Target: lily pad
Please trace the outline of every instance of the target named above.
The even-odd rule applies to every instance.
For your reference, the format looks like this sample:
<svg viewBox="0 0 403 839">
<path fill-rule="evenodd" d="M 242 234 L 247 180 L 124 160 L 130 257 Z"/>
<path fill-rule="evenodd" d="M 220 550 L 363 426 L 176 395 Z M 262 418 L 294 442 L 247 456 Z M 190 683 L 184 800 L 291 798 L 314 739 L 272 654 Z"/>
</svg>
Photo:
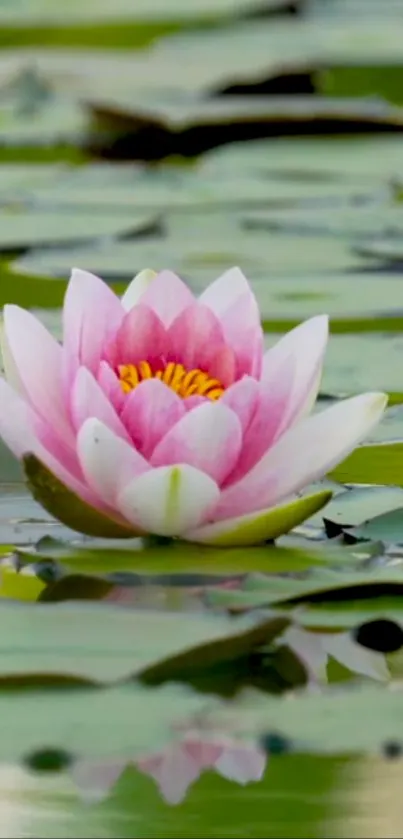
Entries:
<svg viewBox="0 0 403 839">
<path fill-rule="evenodd" d="M 383 128 L 401 130 L 403 126 L 403 110 L 380 101 L 329 99 L 309 96 L 291 97 L 262 97 L 232 96 L 225 99 L 197 99 L 173 105 L 166 102 L 134 105 L 131 96 L 114 96 L 111 102 L 102 97 L 92 97 L 87 103 L 93 118 L 93 129 L 88 146 L 89 150 L 100 154 L 107 159 L 130 160 L 159 160 L 171 155 L 196 156 L 215 146 L 245 139 L 292 134 L 313 132 L 320 121 L 321 133 L 342 133 L 346 131 L 365 131 Z"/>
<path fill-rule="evenodd" d="M 67 277 L 72 264 L 80 265 L 110 280 L 127 280 L 146 265 L 152 265 L 155 270 L 170 267 L 190 282 L 196 290 L 200 290 L 231 265 L 241 264 L 245 274 L 257 280 L 266 280 L 268 273 L 274 276 L 295 275 L 298 265 L 302 274 L 319 275 L 323 278 L 323 273 L 352 268 L 363 263 L 360 259 L 350 255 L 347 245 L 333 238 L 319 237 L 314 240 L 271 234 L 242 232 L 234 223 L 223 230 L 216 228 L 206 240 L 202 230 L 196 223 L 192 229 L 187 225 L 186 237 L 173 233 L 165 238 L 152 238 L 129 242 L 101 242 L 95 246 L 46 251 L 38 250 L 13 262 L 13 270 L 31 275 Z M 270 296 L 269 286 L 261 284 L 261 292 Z M 205 223 L 205 235 L 210 234 L 211 226 Z"/>
<path fill-rule="evenodd" d="M 29 246 L 48 245 L 61 245 L 67 242 L 74 244 L 84 240 L 91 240 L 102 237 L 109 237 L 121 235 L 130 235 L 147 232 L 155 223 L 155 219 L 152 215 L 142 212 L 119 217 L 113 214 L 88 214 L 84 212 L 58 213 L 17 208 L 0 211 L 0 250 L 13 250 L 25 248 Z"/>
<path fill-rule="evenodd" d="M 168 686 L 152 691 L 138 685 L 132 685 L 98 690 L 48 690 L 39 688 L 8 693 L 4 691 L 0 693 L 0 710 L 4 724 L 4 732 L 0 748 L 0 761 L 11 763 L 23 759 L 30 754 L 42 750 L 45 743 L 48 748 L 61 750 L 73 756 L 102 757 L 128 756 L 128 759 L 162 747 L 172 738 L 171 724 L 183 722 L 184 716 L 194 713 L 203 707 L 201 698 L 177 686 Z"/>
<path fill-rule="evenodd" d="M 403 489 L 392 486 L 374 486 L 372 487 L 356 487 L 350 488 L 336 495 L 329 503 L 324 513 L 318 512 L 309 521 L 314 524 L 320 524 L 323 518 L 342 527 L 355 527 L 361 525 L 364 521 L 387 514 L 403 505 Z M 371 536 L 374 539 L 382 539 L 386 533 Z"/>
<path fill-rule="evenodd" d="M 259 11 L 280 10 L 290 4 L 287 0 L 196 0 L 190 8 L 185 0 L 160 0 L 151 8 L 146 0 L 139 0 L 134 9 L 129 0 L 117 0 L 113 7 L 105 0 L 86 0 L 82 2 L 74 0 L 65 8 L 55 7 L 50 0 L 19 0 L 16 6 L 10 8 L 6 7 L 1 10 L 0 19 L 3 24 L 7 23 L 40 24 L 45 22 L 52 24 L 81 23 L 121 18 L 125 23 L 133 19 L 139 21 L 154 19 L 161 20 L 172 19 L 182 21 L 194 18 L 198 21 L 204 18 L 209 20 L 223 16 Z"/>
<path fill-rule="evenodd" d="M 245 225 L 251 229 L 281 230 L 298 234 L 303 233 L 311 235 L 324 234 L 330 234 L 351 240 L 360 240 L 357 245 L 361 252 L 367 253 L 367 243 L 364 238 L 375 238 L 374 246 L 376 254 L 377 242 L 383 235 L 389 235 L 396 238 L 396 248 L 399 244 L 398 238 L 403 232 L 403 217 L 400 207 L 386 204 L 367 203 L 358 208 L 353 205 L 315 208 L 311 207 L 308 213 L 306 208 L 266 209 L 245 213 Z M 368 253 L 372 254 L 372 245 L 370 241 Z M 391 248 L 393 245 L 393 238 L 391 238 Z"/>
<path fill-rule="evenodd" d="M 403 597 L 403 567 L 390 567 L 374 568 L 370 570 L 345 570 L 344 574 L 330 569 L 321 569 L 311 573 L 306 579 L 295 579 L 283 577 L 260 578 L 251 585 L 246 584 L 241 590 L 217 590 L 208 592 L 209 603 L 232 609 L 246 609 L 266 606 L 299 604 L 320 601 L 321 603 L 348 600 L 371 598 L 377 595 L 393 594 Z"/>
<path fill-rule="evenodd" d="M 247 658 L 261 647 L 270 645 L 291 623 L 287 616 L 266 617 L 258 622 L 246 618 L 234 623 L 230 618 L 211 614 L 176 613 L 152 611 L 130 611 L 102 603 L 59 603 L 13 604 L 5 600 L 0 603 L 0 620 L 4 633 L 4 645 L 0 652 L 0 690 L 21 687 L 55 687 L 59 685 L 94 688 L 128 679 L 156 685 L 168 681 L 194 682 L 203 686 L 208 682 L 210 692 L 233 692 L 241 684 L 253 684 L 260 671 L 247 668 Z M 275 663 L 271 661 L 266 675 L 269 688 Z M 217 680 L 217 668 L 221 668 L 223 679 Z M 14 643 L 10 649 L 10 636 Z"/>
<path fill-rule="evenodd" d="M 322 693 L 313 693 L 297 697 L 291 702 L 285 702 L 272 697 L 265 699 L 259 695 L 248 697 L 240 704 L 238 714 L 235 708 L 232 715 L 234 726 L 238 723 L 245 730 L 261 734 L 266 730 L 274 730 L 293 742 L 295 750 L 305 752 L 344 754 L 361 752 L 374 754 L 380 751 L 383 743 L 389 741 L 401 741 L 403 737 L 403 725 L 401 711 L 401 690 L 389 691 L 369 685 L 342 690 L 335 688 Z M 210 718 L 216 725 L 220 716 L 219 712 Z"/>
<path fill-rule="evenodd" d="M 397 486 L 403 486 L 403 443 L 387 443 L 379 445 L 364 445 L 359 447 L 345 460 L 329 473 L 329 477 L 342 483 L 383 484 L 389 484 Z"/>
<path fill-rule="evenodd" d="M 317 183 L 322 186 L 343 182 L 347 184 L 352 180 L 364 184 L 384 184 L 393 179 L 403 171 L 403 152 L 400 137 L 376 133 L 365 136 L 360 136 L 353 133 L 340 137 L 310 137 L 274 138 L 234 144 L 210 151 L 204 158 L 204 166 L 207 173 L 212 174 L 248 172 L 262 177 L 285 176 L 292 177 L 297 181 Z"/>
<path fill-rule="evenodd" d="M 377 515 L 361 523 L 348 531 L 354 536 L 359 539 L 381 539 L 384 541 L 399 544 L 403 544 L 403 507 L 401 506 Z"/>
</svg>

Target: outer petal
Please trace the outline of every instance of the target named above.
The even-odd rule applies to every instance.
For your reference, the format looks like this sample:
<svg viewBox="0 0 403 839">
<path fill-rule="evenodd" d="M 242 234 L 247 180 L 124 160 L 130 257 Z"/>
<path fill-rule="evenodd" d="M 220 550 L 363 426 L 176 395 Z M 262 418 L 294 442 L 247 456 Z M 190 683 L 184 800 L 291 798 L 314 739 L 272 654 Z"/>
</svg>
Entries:
<svg viewBox="0 0 403 839">
<path fill-rule="evenodd" d="M 146 305 L 154 311 L 162 321 L 167 329 L 171 324 L 184 310 L 195 302 L 195 298 L 191 291 L 181 279 L 172 272 L 167 270 L 162 270 L 148 286 L 141 298 L 141 303 Z"/>
<path fill-rule="evenodd" d="M 173 465 L 177 463 L 187 463 L 208 474 L 219 484 L 223 482 L 228 474 L 232 471 L 240 453 L 242 442 L 242 435 L 241 426 L 237 416 L 231 409 L 222 404 L 208 401 L 185 414 L 182 419 L 173 426 L 161 440 L 154 450 L 150 460 L 153 466 Z"/>
<path fill-rule="evenodd" d="M 114 433 L 130 442 L 130 438 L 124 426 L 113 407 L 91 373 L 84 367 L 80 367 L 76 375 L 71 393 L 70 407 L 72 420 L 77 432 L 88 418 L 93 417 L 99 420 L 105 425 L 109 427 Z"/>
<path fill-rule="evenodd" d="M 309 319 L 289 332 L 264 354 L 262 380 L 266 381 L 274 376 L 274 372 L 290 355 L 294 360 L 296 373 L 294 378 L 293 391 L 288 410 L 283 419 L 279 434 L 311 410 L 316 399 L 321 377 L 322 366 L 328 338 L 328 318 L 325 314 Z"/>
<path fill-rule="evenodd" d="M 305 496 L 282 505 L 258 512 L 206 524 L 196 529 L 186 532 L 182 537 L 185 541 L 214 545 L 220 547 L 235 547 L 256 545 L 275 539 L 291 530 L 323 507 L 331 499 L 331 493 L 325 491 L 309 496 Z"/>
<path fill-rule="evenodd" d="M 121 299 L 122 305 L 125 310 L 129 311 L 133 306 L 137 304 L 158 275 L 156 272 L 150 269 L 144 269 L 136 275 L 127 288 Z"/>
<path fill-rule="evenodd" d="M 252 293 L 247 280 L 240 269 L 237 266 L 228 270 L 207 287 L 207 289 L 199 296 L 199 302 L 208 307 L 221 319 L 237 300 L 241 298 L 248 292 Z"/>
<path fill-rule="evenodd" d="M 1 316 L 0 325 L 0 339 L 1 359 L 6 379 L 11 386 L 18 392 L 23 395 L 25 395 L 25 389 L 23 383 L 19 374 L 18 369 L 11 352 L 7 338 L 4 323 L 4 318 Z"/>
<path fill-rule="evenodd" d="M 127 519 L 148 532 L 165 536 L 177 536 L 199 524 L 217 502 L 219 495 L 218 486 L 209 476 L 189 465 L 178 465 L 171 467 L 166 466 L 151 470 L 135 480 L 125 488 L 118 498 L 119 509 Z"/>
<path fill-rule="evenodd" d="M 70 281 L 66 292 L 63 311 L 63 334 L 65 377 L 65 384 L 67 388 L 80 365 L 86 366 L 96 375 L 104 345 L 120 324 L 124 315 L 124 310 L 120 300 L 108 286 L 101 279 L 90 273 L 77 269 L 73 269 Z"/>
<path fill-rule="evenodd" d="M 224 338 L 220 324 L 214 314 L 206 307 L 195 303 L 188 307 L 174 320 L 167 333 L 168 359 L 182 364 L 189 369 L 194 368 L 200 368 L 208 371 L 216 356 L 225 346 Z"/>
<path fill-rule="evenodd" d="M 152 309 L 141 303 L 131 309 L 126 315 L 115 336 L 105 348 L 104 356 L 113 368 L 121 364 L 137 364 L 143 360 L 151 362 L 157 361 L 163 356 L 167 345 L 165 328 L 159 318 Z"/>
<path fill-rule="evenodd" d="M 241 479 L 261 458 L 276 438 L 293 395 L 293 385 L 295 374 L 295 360 L 289 355 L 277 368 L 273 369 L 272 374 L 263 382 L 257 383 L 259 390 L 256 408 L 244 435 L 242 450 L 240 457 L 233 472 L 229 476 L 227 484 L 231 484 Z"/>
<path fill-rule="evenodd" d="M 259 309 L 254 295 L 246 279 L 239 268 L 232 268 L 215 281 L 200 297 L 200 302 L 209 307 L 220 320 L 225 339 L 235 351 L 237 362 L 237 377 L 246 373 L 258 377 L 260 376 L 263 350 L 263 334 L 261 326 Z"/>
<path fill-rule="evenodd" d="M 147 462 L 134 448 L 111 431 L 107 426 L 95 419 L 86 419 L 77 436 L 77 449 L 80 462 L 85 478 L 92 490 L 107 504 L 112 508 L 116 507 L 117 497 L 122 489 L 137 476 L 141 475 L 150 468 Z"/>
<path fill-rule="evenodd" d="M 65 463 L 58 460 L 39 440 L 35 432 L 35 425 L 38 420 L 34 412 L 30 407 L 11 387 L 5 380 L 0 378 L 0 435 L 8 447 L 19 460 L 28 452 L 32 453 L 43 462 L 54 475 L 68 487 L 91 505 L 94 501 L 93 495 L 89 489 L 68 470 Z"/>
<path fill-rule="evenodd" d="M 150 379 L 144 381 L 133 390 L 127 397 L 121 416 L 123 422 L 135 446 L 146 458 L 150 457 L 156 445 L 172 426 L 179 421 L 186 411 L 184 401 L 172 390 L 158 379 Z"/>
<path fill-rule="evenodd" d="M 305 419 L 282 436 L 278 441 L 243 479 L 224 490 L 214 518 L 223 519 L 274 505 L 326 474 L 354 448 L 370 431 L 379 422 L 387 403 L 387 396 L 382 393 L 368 393 L 342 401 L 323 411 Z"/>
<path fill-rule="evenodd" d="M 72 438 L 72 432 L 65 409 L 62 382 L 62 348 L 41 323 L 31 313 L 14 305 L 6 305 L 4 309 L 4 329 L 9 353 L 12 358 L 14 370 L 18 376 L 23 392 L 37 413 L 54 426 L 57 431 Z"/>
</svg>

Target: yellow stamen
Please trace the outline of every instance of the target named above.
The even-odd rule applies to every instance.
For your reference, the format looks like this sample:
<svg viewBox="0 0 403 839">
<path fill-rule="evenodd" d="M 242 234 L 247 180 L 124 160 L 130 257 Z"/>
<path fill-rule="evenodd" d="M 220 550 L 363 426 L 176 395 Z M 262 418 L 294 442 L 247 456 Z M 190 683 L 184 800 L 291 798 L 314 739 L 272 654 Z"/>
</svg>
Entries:
<svg viewBox="0 0 403 839">
<path fill-rule="evenodd" d="M 124 393 L 128 393 L 144 380 L 154 378 L 161 380 L 182 398 L 186 398 L 192 395 L 200 395 L 213 400 L 219 399 L 224 392 L 224 387 L 218 379 L 210 377 L 207 373 L 197 368 L 188 370 L 181 364 L 169 362 L 163 370 L 154 371 L 148 361 L 141 361 L 136 365 L 128 364 L 118 366 L 118 373 L 121 386 Z"/>
</svg>

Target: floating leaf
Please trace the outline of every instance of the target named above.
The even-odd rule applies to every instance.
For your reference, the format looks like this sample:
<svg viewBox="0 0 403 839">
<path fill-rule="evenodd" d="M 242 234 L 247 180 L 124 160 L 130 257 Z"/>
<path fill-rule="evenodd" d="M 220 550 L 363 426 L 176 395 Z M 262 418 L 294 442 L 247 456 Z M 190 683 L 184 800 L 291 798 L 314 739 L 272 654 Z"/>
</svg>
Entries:
<svg viewBox="0 0 403 839">
<path fill-rule="evenodd" d="M 342 483 L 381 484 L 387 484 L 399 486 L 403 486 L 403 443 L 386 443 L 381 445 L 360 446 L 340 464 L 329 473 L 329 477 Z"/>
</svg>

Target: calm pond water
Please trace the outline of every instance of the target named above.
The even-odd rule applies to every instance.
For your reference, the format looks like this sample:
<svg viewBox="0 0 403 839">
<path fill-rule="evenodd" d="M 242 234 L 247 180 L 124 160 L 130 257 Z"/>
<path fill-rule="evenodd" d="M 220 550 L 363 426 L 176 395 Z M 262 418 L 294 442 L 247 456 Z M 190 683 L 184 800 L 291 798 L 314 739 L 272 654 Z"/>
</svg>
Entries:
<svg viewBox="0 0 403 839">
<path fill-rule="evenodd" d="M 0 701 L 0 837 L 245 837 L 283 837 L 287 839 L 397 837 L 402 835 L 403 656 L 402 652 L 403 596 L 403 0 L 113 0 L 0 0 L 0 305 L 15 303 L 33 310 L 58 339 L 61 335 L 60 309 L 70 269 L 76 265 L 100 275 L 119 292 L 142 267 L 175 269 L 197 293 L 228 267 L 239 265 L 251 282 L 260 306 L 268 347 L 301 320 L 326 311 L 331 316 L 331 335 L 318 406 L 367 390 L 387 390 L 391 399 L 384 419 L 363 447 L 324 481 L 335 493 L 329 506 L 275 545 L 220 551 L 136 541 L 127 546 L 82 538 L 47 515 L 26 492 L 21 467 L 0 442 Z M 253 620 L 267 620 L 266 635 L 253 642 Z"/>
</svg>

